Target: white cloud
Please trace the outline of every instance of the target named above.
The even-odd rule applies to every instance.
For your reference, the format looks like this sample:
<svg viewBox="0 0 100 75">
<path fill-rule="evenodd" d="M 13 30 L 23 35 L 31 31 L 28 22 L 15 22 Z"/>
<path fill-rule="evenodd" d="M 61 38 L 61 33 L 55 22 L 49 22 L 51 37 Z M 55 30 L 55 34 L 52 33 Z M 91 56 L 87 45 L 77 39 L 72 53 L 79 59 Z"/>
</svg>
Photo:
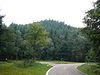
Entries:
<svg viewBox="0 0 100 75">
<path fill-rule="evenodd" d="M 7 25 L 11 23 L 12 22 L 18 23 L 21 24 L 29 23 L 34 21 L 38 21 L 46 19 L 50 19 L 48 18 L 56 20 L 63 21 L 67 24 L 69 24 L 75 27 L 83 27 L 82 19 L 83 19 L 85 11 L 86 11 L 91 8 L 92 8 L 92 2 L 97 0 L 0 0 L 0 9 L 2 9 L 2 11 L 5 15 L 6 13 L 6 16 L 4 20 L 4 21 Z"/>
</svg>

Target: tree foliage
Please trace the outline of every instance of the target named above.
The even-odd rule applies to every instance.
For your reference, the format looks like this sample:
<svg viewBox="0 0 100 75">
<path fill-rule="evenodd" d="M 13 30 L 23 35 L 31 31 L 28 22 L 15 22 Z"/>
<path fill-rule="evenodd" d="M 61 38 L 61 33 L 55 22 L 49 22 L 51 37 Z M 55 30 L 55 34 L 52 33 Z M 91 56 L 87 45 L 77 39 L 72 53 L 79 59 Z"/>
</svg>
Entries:
<svg viewBox="0 0 100 75">
<path fill-rule="evenodd" d="M 60 22 L 52 20 L 43 20 L 45 21 L 36 22 L 29 24 L 24 25 L 20 25 L 12 23 L 9 27 L 4 26 L 5 28 L 6 29 L 10 31 L 8 33 L 8 31 L 1 35 L 0 38 L 3 39 L 2 41 L 6 43 L 8 42 L 11 43 L 7 46 L 0 47 L 0 52 L 7 51 L 6 54 L 7 53 L 4 57 L 4 55 L 1 54 L 5 54 L 5 53 L 0 54 L 1 57 L 5 59 L 5 57 L 6 56 L 8 59 L 8 54 L 9 56 L 10 54 L 9 59 L 30 59 L 32 58 L 44 60 L 58 60 L 75 61 L 85 61 L 85 57 L 87 56 L 87 53 L 90 48 L 90 44 L 87 39 L 85 35 L 80 32 L 81 28 L 78 28 L 72 27 L 66 24 L 63 23 L 65 22 Z M 7 38 L 6 40 L 4 39 Z M 4 50 L 5 49 L 7 50 Z"/>
<path fill-rule="evenodd" d="M 94 4 L 94 8 L 89 10 L 89 11 L 86 12 L 86 17 L 85 15 L 84 21 L 86 25 L 86 26 L 83 30 L 86 34 L 87 32 L 87 34 L 93 45 L 92 49 L 94 50 L 95 54 L 96 58 L 95 56 L 95 61 L 98 62 L 100 62 L 100 0 L 96 0 L 98 1 Z"/>
<path fill-rule="evenodd" d="M 84 34 L 83 34 L 79 31 L 82 29 L 78 28 L 75 28 L 70 26 L 66 24 L 63 23 L 65 22 L 60 22 L 52 20 L 43 20 L 45 21 L 41 21 L 41 22 L 46 29 L 49 33 L 49 35 L 52 40 L 51 46 L 50 44 L 48 47 L 44 52 L 44 54 L 46 54 L 43 58 L 55 60 L 61 60 L 76 61 L 83 61 L 85 60 L 86 52 L 87 54 L 89 47 L 90 49 L 90 43 L 88 43 L 88 41 Z M 46 56 L 48 57 L 45 57 Z"/>
<path fill-rule="evenodd" d="M 28 41 L 31 45 L 33 49 L 33 55 L 37 55 L 38 57 L 39 53 L 37 53 L 39 49 L 40 50 L 44 48 L 42 47 L 45 47 L 49 42 L 50 44 L 50 37 L 49 39 L 48 34 L 44 28 L 40 23 L 33 23 L 30 27 L 28 32 L 26 36 L 26 37 Z"/>
<path fill-rule="evenodd" d="M 8 28 L 3 24 L 1 22 L 1 24 L 0 28 L 1 26 L 0 31 L 0 60 L 5 60 L 7 58 L 12 58 L 13 53 L 14 55 L 15 47 L 15 36 L 16 36 L 13 32 L 13 31 Z"/>
</svg>

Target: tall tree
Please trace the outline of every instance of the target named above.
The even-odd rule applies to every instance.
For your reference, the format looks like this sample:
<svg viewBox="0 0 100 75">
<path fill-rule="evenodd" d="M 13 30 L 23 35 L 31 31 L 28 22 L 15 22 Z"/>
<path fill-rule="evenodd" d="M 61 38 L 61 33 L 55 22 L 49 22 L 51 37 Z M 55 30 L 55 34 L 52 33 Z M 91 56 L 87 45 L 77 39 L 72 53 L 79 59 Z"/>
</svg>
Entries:
<svg viewBox="0 0 100 75">
<path fill-rule="evenodd" d="M 9 28 L 2 24 L 2 20 L 1 20 L 1 27 L 0 27 L 0 60 L 5 60 L 7 58 L 11 59 L 14 54 L 14 51 L 15 51 L 15 35 L 12 30 L 10 29 Z M 1 18 L 2 19 L 2 18 Z"/>
<path fill-rule="evenodd" d="M 33 24 L 32 23 L 27 34 L 27 40 L 28 40 L 28 42 L 32 45 L 33 48 L 33 57 L 36 58 L 39 55 L 39 52 L 38 51 L 40 50 L 43 49 L 44 46 L 46 46 L 50 42 L 50 38 L 48 37 L 48 34 L 44 28 L 40 23 L 33 23 Z M 38 53 L 37 53 L 38 52 Z M 38 55 L 37 55 L 38 54 Z"/>
<path fill-rule="evenodd" d="M 0 36 L 3 32 L 3 27 L 2 20 L 4 16 L 1 16 L 0 14 Z"/>
<path fill-rule="evenodd" d="M 95 61 L 99 63 L 100 63 L 100 0 L 97 0 L 94 5 L 94 8 L 90 10 L 87 12 L 85 13 L 87 14 L 84 19 L 84 21 L 86 25 L 86 26 L 83 30 L 86 34 L 87 32 L 87 34 L 89 38 L 93 44 L 93 47 L 92 48 L 95 54 Z"/>
</svg>

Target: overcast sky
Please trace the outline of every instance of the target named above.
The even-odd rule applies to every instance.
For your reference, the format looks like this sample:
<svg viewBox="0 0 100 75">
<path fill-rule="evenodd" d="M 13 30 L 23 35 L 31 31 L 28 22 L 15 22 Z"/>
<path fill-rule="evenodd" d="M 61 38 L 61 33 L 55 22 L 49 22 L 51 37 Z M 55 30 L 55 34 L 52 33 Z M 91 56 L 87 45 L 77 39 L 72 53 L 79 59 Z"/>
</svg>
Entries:
<svg viewBox="0 0 100 75">
<path fill-rule="evenodd" d="M 53 19 L 58 21 L 62 21 L 65 22 L 65 23 L 75 27 L 82 27 L 85 25 L 82 22 L 82 20 L 85 14 L 85 12 L 91 8 L 92 8 L 93 2 L 97 1 L 95 0 L 0 0 L 0 6 L 1 12 L 0 10 L 1 14 L 2 14 L 6 15 L 4 19 L 3 20 L 6 25 L 8 25 L 13 22 L 15 23 L 22 24 L 33 23 L 31 22 L 35 21 L 33 22 L 47 19 Z"/>
</svg>

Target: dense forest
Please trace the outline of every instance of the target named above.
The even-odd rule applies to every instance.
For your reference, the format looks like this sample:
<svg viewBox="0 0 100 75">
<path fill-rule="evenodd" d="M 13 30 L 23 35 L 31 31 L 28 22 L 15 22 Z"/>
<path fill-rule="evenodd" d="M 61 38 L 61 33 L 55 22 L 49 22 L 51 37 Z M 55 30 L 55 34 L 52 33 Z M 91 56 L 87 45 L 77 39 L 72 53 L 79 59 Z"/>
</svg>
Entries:
<svg viewBox="0 0 100 75">
<path fill-rule="evenodd" d="M 20 25 L 13 23 L 8 27 L 5 27 L 7 26 L 1 23 L 0 34 L 0 60 L 13 59 L 21 59 L 32 58 L 40 60 L 56 60 L 73 61 L 85 61 L 85 59 L 89 50 L 90 50 L 91 45 L 86 37 L 87 36 L 80 31 L 83 29 L 79 28 L 72 27 L 68 25 L 63 22 L 56 21 L 52 20 L 43 20 L 45 21 L 36 22 L 24 25 Z"/>
<path fill-rule="evenodd" d="M 41 21 L 43 25 L 46 29 L 48 31 L 49 35 L 52 40 L 50 47 L 48 47 L 46 51 L 47 53 L 47 57 L 46 57 L 47 59 L 60 60 L 75 61 L 84 61 L 85 59 L 86 54 L 88 51 L 90 47 L 90 43 L 89 45 L 87 38 L 81 33 L 81 29 L 79 28 L 72 27 L 66 24 L 63 23 L 65 22 L 59 22 L 51 20 L 44 20 L 46 21 Z"/>
</svg>

